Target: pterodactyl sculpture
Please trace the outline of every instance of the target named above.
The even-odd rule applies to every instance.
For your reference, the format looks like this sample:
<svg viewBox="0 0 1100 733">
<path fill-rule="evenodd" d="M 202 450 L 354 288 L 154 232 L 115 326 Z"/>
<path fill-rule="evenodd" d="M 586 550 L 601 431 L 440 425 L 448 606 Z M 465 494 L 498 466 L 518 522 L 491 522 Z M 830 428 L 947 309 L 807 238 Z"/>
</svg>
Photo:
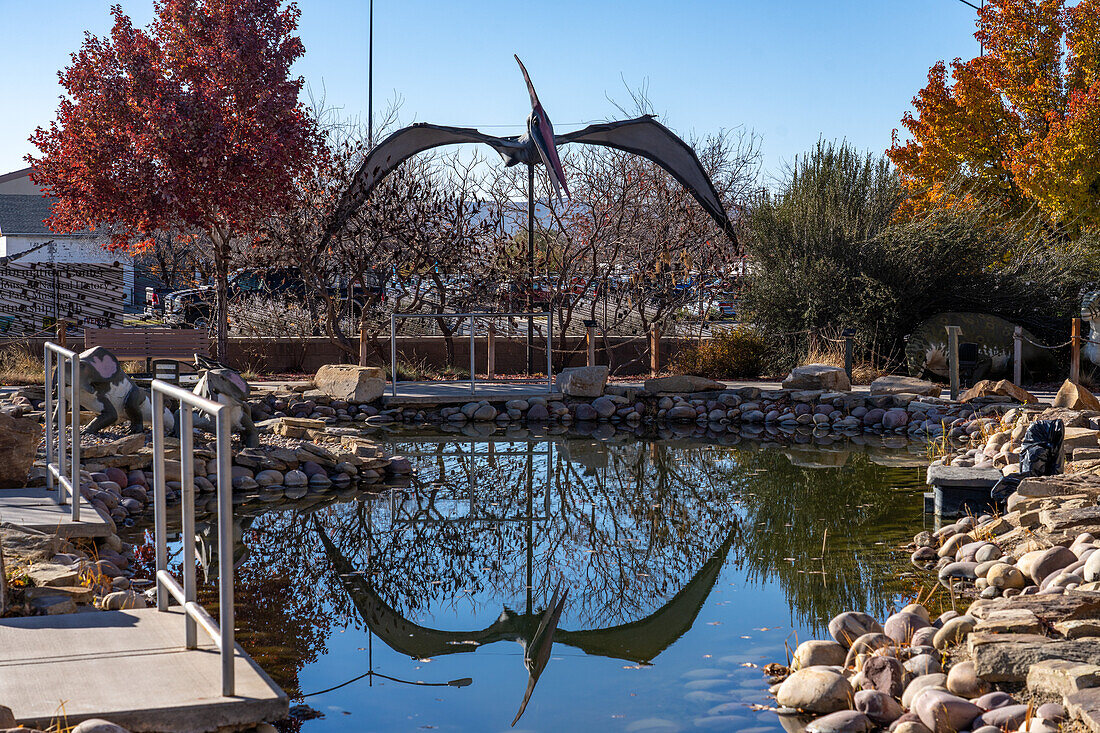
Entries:
<svg viewBox="0 0 1100 733">
<path fill-rule="evenodd" d="M 365 201 L 375 187 L 404 161 L 416 154 L 440 146 L 465 143 L 484 143 L 496 150 L 509 166 L 523 163 L 528 167 L 528 280 L 534 281 L 534 169 L 541 161 L 558 198 L 562 189 L 568 197 L 569 191 L 557 151 L 558 146 L 570 143 L 582 143 L 618 149 L 647 158 L 671 174 L 702 206 L 736 247 L 737 242 L 734 230 L 716 189 L 692 148 L 680 138 L 649 115 L 627 120 L 591 125 L 581 130 L 556 136 L 550 120 L 542 106 L 526 69 L 516 54 L 529 93 L 532 109 L 527 121 L 527 132 L 521 136 L 499 137 L 484 134 L 475 129 L 418 123 L 396 131 L 370 151 L 337 204 L 333 217 L 322 236 L 320 247 L 323 251 L 330 240 Z M 528 373 L 532 371 L 533 320 L 528 317 Z"/>
</svg>

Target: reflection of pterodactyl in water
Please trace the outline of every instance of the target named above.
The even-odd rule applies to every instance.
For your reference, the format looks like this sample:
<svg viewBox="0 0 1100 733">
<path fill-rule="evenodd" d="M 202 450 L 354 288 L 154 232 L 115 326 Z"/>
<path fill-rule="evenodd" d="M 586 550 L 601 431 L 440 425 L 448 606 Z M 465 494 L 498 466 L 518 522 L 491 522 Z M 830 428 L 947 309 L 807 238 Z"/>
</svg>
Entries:
<svg viewBox="0 0 1100 733">
<path fill-rule="evenodd" d="M 653 613 L 640 620 L 602 629 L 571 631 L 556 628 L 565 600 L 556 589 L 550 605 L 542 615 L 517 613 L 505 608 L 500 617 L 485 629 L 472 631 L 446 631 L 420 626 L 405 618 L 385 601 L 367 578 L 358 572 L 335 546 L 315 517 L 314 523 L 328 556 L 358 612 L 371 631 L 395 651 L 415 659 L 474 651 L 482 645 L 504 640 L 519 641 L 525 645 L 525 663 L 529 671 L 528 687 L 516 721 L 522 713 L 548 660 L 553 641 L 559 641 L 589 654 L 648 664 L 690 629 L 714 586 L 736 534 L 736 528 L 731 530 L 721 545 L 679 592 Z M 542 628 L 548 629 L 551 633 L 539 635 Z"/>
</svg>

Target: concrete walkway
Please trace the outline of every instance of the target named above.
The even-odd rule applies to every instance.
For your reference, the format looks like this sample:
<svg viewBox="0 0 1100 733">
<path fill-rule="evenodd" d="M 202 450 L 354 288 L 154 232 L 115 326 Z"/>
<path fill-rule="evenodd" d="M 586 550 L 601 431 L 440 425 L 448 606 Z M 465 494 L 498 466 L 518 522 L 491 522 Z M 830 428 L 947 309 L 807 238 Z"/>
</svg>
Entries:
<svg viewBox="0 0 1100 733">
<path fill-rule="evenodd" d="M 66 538 L 81 537 L 102 537 L 113 533 L 111 528 L 86 499 L 80 496 L 80 522 L 73 522 L 71 516 L 72 506 L 56 504 L 57 490 L 50 491 L 43 487 L 0 490 L 0 522 L 6 522 L 41 532 L 56 534 Z"/>
<path fill-rule="evenodd" d="M 282 718 L 288 713 L 288 697 L 238 646 L 235 658 L 236 697 L 221 697 L 220 655 L 200 628 L 200 650 L 184 650 L 184 615 L 178 607 L 162 613 L 154 609 L 118 611 L 92 611 L 74 614 L 0 619 L 0 700 L 11 708 L 19 724 L 45 730 L 52 722 L 65 722 L 64 729 L 92 716 L 103 718 L 134 731 L 158 731 L 191 733 Z"/>
</svg>

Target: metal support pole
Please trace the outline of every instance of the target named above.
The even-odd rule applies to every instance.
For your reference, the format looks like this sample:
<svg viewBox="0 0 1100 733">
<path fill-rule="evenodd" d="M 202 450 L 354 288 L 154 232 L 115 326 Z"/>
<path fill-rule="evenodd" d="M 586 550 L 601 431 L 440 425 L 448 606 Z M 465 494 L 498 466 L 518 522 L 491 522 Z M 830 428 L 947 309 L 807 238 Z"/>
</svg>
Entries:
<svg viewBox="0 0 1100 733">
<path fill-rule="evenodd" d="M 476 388 L 475 383 L 476 379 L 475 366 L 475 342 L 474 327 L 475 323 L 473 314 L 469 318 L 469 347 L 470 377 L 470 388 L 471 394 L 475 394 Z"/>
<path fill-rule="evenodd" d="M 496 329 L 495 328 L 495 323 L 489 323 L 487 331 L 487 379 L 491 380 L 494 378 L 495 370 Z"/>
<path fill-rule="evenodd" d="M 67 348 L 67 321 L 60 319 L 55 323 L 57 342 L 62 348 Z"/>
<path fill-rule="evenodd" d="M 392 394 L 395 398 L 397 395 L 397 387 L 398 375 L 397 360 L 396 337 L 395 329 L 396 317 L 392 313 L 390 318 L 391 362 L 391 374 Z"/>
<path fill-rule="evenodd" d="M 66 414 L 68 409 L 66 391 L 66 360 L 62 358 L 57 368 L 58 379 L 57 410 L 58 422 L 57 445 L 58 495 L 58 503 L 62 505 L 66 504 L 66 488 L 63 480 L 67 472 L 68 464 L 66 446 Z"/>
<path fill-rule="evenodd" d="M 850 382 L 853 377 L 853 361 L 854 339 L 854 329 L 844 329 L 842 335 L 845 340 L 845 371 Z"/>
<path fill-rule="evenodd" d="M 164 401 L 163 394 L 154 389 L 152 393 L 152 418 L 155 527 L 154 533 L 156 570 L 155 577 L 167 568 L 166 501 L 164 443 Z M 157 609 L 165 612 L 168 608 L 168 590 L 158 581 L 156 587 Z"/>
<path fill-rule="evenodd" d="M 359 366 L 367 366 L 368 346 L 368 332 L 366 324 L 361 324 L 359 338 Z"/>
<path fill-rule="evenodd" d="M 222 673 L 222 695 L 228 697 L 233 696 L 235 691 L 234 668 L 235 644 L 234 638 L 233 557 L 233 499 L 232 495 L 229 410 L 222 409 L 216 415 L 217 441 L 218 543 L 219 563 L 219 609 L 220 645 Z"/>
<path fill-rule="evenodd" d="M 53 353 L 47 344 L 44 348 L 45 392 L 44 410 L 45 414 L 45 447 L 47 467 L 47 490 L 53 490 L 55 485 L 53 474 L 48 465 L 51 461 L 53 453 L 54 427 L 54 419 L 53 415 L 54 403 L 53 394 L 55 378 L 53 374 Z"/>
<path fill-rule="evenodd" d="M 1021 326 L 1014 327 L 1013 339 L 1014 343 L 1013 348 L 1013 382 L 1018 386 L 1022 386 L 1022 341 L 1023 337 L 1022 332 L 1023 330 Z"/>
<path fill-rule="evenodd" d="M 1082 341 L 1081 332 L 1082 320 L 1079 318 L 1072 319 L 1071 336 L 1071 353 L 1070 374 L 1069 378 L 1072 383 L 1079 384 L 1080 380 L 1080 361 Z"/>
<path fill-rule="evenodd" d="M 948 336 L 948 356 L 951 400 L 958 400 L 960 386 L 958 353 L 959 337 L 961 331 L 961 327 L 956 325 L 947 325 L 946 329 Z"/>
<path fill-rule="evenodd" d="M 81 366 L 78 355 L 74 354 L 70 360 L 72 364 L 70 405 L 72 413 L 70 464 L 71 468 L 71 475 L 69 492 L 71 503 L 71 518 L 74 523 L 80 521 L 80 461 L 81 449 L 80 400 L 79 387 Z"/>
<path fill-rule="evenodd" d="M 548 393 L 553 393 L 553 387 L 552 351 L 552 328 L 553 310 L 547 311 L 547 342 L 546 346 L 547 368 L 547 381 Z"/>
<path fill-rule="evenodd" d="M 194 492 L 193 419 L 192 407 L 181 403 L 179 432 L 180 446 L 182 523 L 181 528 L 184 595 L 187 602 L 195 602 L 197 598 L 196 594 Z M 188 650 L 197 648 L 197 625 L 195 619 L 189 614 L 185 614 L 185 646 Z"/>
<path fill-rule="evenodd" d="M 529 314 L 533 309 L 534 271 L 534 214 L 535 210 L 534 195 L 534 163 L 528 165 L 528 279 L 526 303 L 526 309 Z M 527 358 L 527 376 L 530 377 L 533 372 L 533 317 L 529 315 L 527 319 L 527 338 L 526 342 Z"/>
<path fill-rule="evenodd" d="M 650 367 L 651 377 L 657 377 L 660 367 L 660 334 L 657 325 L 650 326 Z"/>
</svg>

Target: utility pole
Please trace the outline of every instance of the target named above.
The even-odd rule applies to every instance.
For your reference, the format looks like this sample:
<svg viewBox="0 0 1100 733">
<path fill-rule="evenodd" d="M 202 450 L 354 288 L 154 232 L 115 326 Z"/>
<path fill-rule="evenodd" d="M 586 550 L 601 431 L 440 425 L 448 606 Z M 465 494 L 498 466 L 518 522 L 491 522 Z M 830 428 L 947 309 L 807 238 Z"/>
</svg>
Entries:
<svg viewBox="0 0 1100 733">
<path fill-rule="evenodd" d="M 373 149 L 373 0 L 369 0 L 368 39 L 368 150 Z"/>
<path fill-rule="evenodd" d="M 976 5 L 968 0 L 959 0 L 959 1 L 980 12 L 984 9 L 985 0 L 980 0 L 980 5 Z M 980 55 L 984 57 L 984 42 L 980 41 Z"/>
</svg>

